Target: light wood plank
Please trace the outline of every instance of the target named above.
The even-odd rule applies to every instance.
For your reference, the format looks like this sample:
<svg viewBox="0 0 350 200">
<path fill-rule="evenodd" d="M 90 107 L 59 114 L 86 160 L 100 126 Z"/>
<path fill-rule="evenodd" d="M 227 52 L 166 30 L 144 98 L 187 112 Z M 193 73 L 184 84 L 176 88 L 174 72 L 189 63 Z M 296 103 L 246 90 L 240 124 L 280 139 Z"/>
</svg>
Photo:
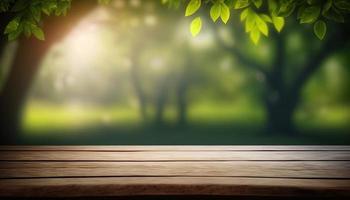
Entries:
<svg viewBox="0 0 350 200">
<path fill-rule="evenodd" d="M 1 146 L 0 151 L 0 197 L 107 197 L 131 195 L 226 195 L 270 196 L 335 197 L 350 197 L 350 175 L 349 146 L 9 146 Z"/>
<path fill-rule="evenodd" d="M 227 161 L 225 162 L 2 162 L 0 166 L 0 178 L 7 178 L 40 177 L 78 177 L 119 176 L 204 176 L 202 177 L 211 176 L 253 177 L 298 178 L 327 178 L 350 179 L 350 162 L 341 161 L 323 162 L 315 161 L 291 162 L 287 161 L 279 162 L 268 161 L 264 162 L 248 161 Z"/>
<path fill-rule="evenodd" d="M 131 145 L 103 146 L 81 146 L 77 145 L 65 146 L 39 146 L 0 146 L 0 151 L 16 151 L 20 150 L 33 151 L 128 151 L 126 152 L 133 151 L 350 151 L 350 146 L 339 145 L 325 146 L 321 146 L 313 145 L 315 146 L 291 145 L 258 145 L 254 146 L 250 145 L 221 146 L 210 145 L 206 146 L 186 145 L 178 145 L 166 146 L 168 145 L 145 146 L 139 145 L 135 146 Z"/>
<path fill-rule="evenodd" d="M 301 179 L 238 178 L 216 177 L 169 177 L 165 178 L 159 177 L 118 177 L 116 178 L 75 178 L 65 179 L 56 178 L 40 179 L 6 179 L 0 180 L 0 197 L 97 197 L 127 196 L 146 195 L 214 195 L 261 196 L 299 196 L 308 197 L 306 196 L 333 197 L 350 196 L 350 180 L 344 180 Z"/>
<path fill-rule="evenodd" d="M 334 152 L 336 151 L 266 151 L 249 151 L 245 152 L 229 151 L 218 152 L 212 151 L 201 151 L 197 152 L 189 151 L 180 151 L 176 152 L 172 151 L 168 152 L 165 151 L 128 152 L 83 152 L 75 151 L 71 152 L 63 151 L 48 151 L 44 153 L 40 151 L 3 151 L 0 155 L 0 161 L 77 161 L 236 161 L 249 160 L 256 161 L 260 160 L 262 161 L 266 160 L 287 161 L 298 161 L 307 160 L 314 161 L 329 160 L 350 161 L 350 153 L 346 151 Z"/>
</svg>

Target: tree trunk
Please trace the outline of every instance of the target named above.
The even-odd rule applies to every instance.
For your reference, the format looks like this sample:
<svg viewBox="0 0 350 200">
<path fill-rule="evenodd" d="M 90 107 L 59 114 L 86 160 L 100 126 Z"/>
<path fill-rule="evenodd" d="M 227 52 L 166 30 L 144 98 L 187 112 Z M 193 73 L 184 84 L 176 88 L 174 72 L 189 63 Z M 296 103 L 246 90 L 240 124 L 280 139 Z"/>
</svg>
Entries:
<svg viewBox="0 0 350 200">
<path fill-rule="evenodd" d="M 177 125 L 180 127 L 186 127 L 188 123 L 187 117 L 188 115 L 188 92 L 189 86 L 191 82 L 191 78 L 192 70 L 195 64 L 193 60 L 194 55 L 190 47 L 186 44 L 184 47 L 185 64 L 179 73 L 179 76 L 177 82 L 176 98 L 177 110 Z"/>
<path fill-rule="evenodd" d="M 139 108 L 140 115 L 143 121 L 146 121 L 147 119 L 147 108 L 146 110 L 147 103 L 146 96 L 144 91 L 142 87 L 142 84 L 140 78 L 139 70 L 138 66 L 139 64 L 137 61 L 138 58 L 137 57 L 133 57 L 133 62 L 134 62 L 131 67 L 131 79 L 133 87 L 134 88 L 137 99 L 138 100 Z"/>
<path fill-rule="evenodd" d="M 166 77 L 161 77 L 156 86 L 157 90 L 156 92 L 155 107 L 155 125 L 159 126 L 163 126 L 164 124 L 164 114 L 166 102 L 168 94 L 168 86 L 167 82 L 168 80 L 168 76 L 164 76 Z"/>
<path fill-rule="evenodd" d="M 9 75 L 0 95 L 1 131 L 1 137 L 3 142 L 9 143 L 13 143 L 16 141 L 20 126 L 20 118 L 22 113 L 22 109 L 24 104 L 25 98 L 36 73 L 39 67 L 39 63 L 47 49 L 46 45 L 44 43 L 32 38 L 33 39 L 24 39 L 20 41 L 20 45 L 17 54 L 16 58 L 13 65 L 10 70 Z M 31 52 L 30 54 L 27 52 Z"/>
<path fill-rule="evenodd" d="M 284 95 L 280 96 L 276 95 L 274 96 L 270 96 L 266 101 L 267 123 L 267 133 L 278 134 L 291 135 L 296 134 L 296 130 L 294 125 L 293 118 L 298 102 L 298 95 Z"/>
<path fill-rule="evenodd" d="M 183 88 L 180 88 L 178 92 L 178 122 L 178 126 L 183 127 L 187 125 L 187 109 L 188 105 L 187 104 L 187 89 Z"/>
<path fill-rule="evenodd" d="M 20 123 L 21 116 L 26 97 L 36 74 L 39 69 L 40 63 L 46 53 L 54 43 L 61 40 L 76 24 L 79 20 L 94 8 L 96 3 L 93 1 L 81 0 L 73 1 L 72 9 L 66 17 L 50 17 L 44 20 L 44 28 L 46 36 L 46 41 L 40 41 L 33 38 L 25 39 L 26 38 L 21 39 L 19 45 L 16 56 L 0 95 L 0 130 L 1 144 L 12 144 L 16 143 L 19 137 Z"/>
<path fill-rule="evenodd" d="M 180 78 L 179 83 L 178 81 L 177 96 L 177 123 L 179 127 L 183 127 L 187 125 L 187 112 L 188 104 L 187 99 L 188 81 L 188 74 L 185 72 L 189 72 L 186 70 L 185 71 Z"/>
<path fill-rule="evenodd" d="M 339 30 L 336 30 L 324 43 L 320 50 L 310 57 L 301 71 L 296 78 L 291 87 L 287 87 L 285 83 L 281 82 L 283 78 L 280 70 L 279 73 L 272 73 L 270 77 L 269 88 L 275 93 L 270 94 L 267 99 L 267 128 L 268 132 L 283 134 L 296 134 L 296 130 L 294 125 L 293 118 L 296 109 L 300 99 L 301 91 L 315 72 L 321 67 L 324 60 L 337 50 L 343 49 L 346 45 L 348 40 L 347 37 L 349 30 L 347 29 L 343 29 Z M 277 60 L 276 65 L 278 70 L 283 62 Z M 280 51 L 282 50 L 284 45 L 280 42 Z M 284 55 L 278 55 L 277 58 L 282 57 Z"/>
</svg>

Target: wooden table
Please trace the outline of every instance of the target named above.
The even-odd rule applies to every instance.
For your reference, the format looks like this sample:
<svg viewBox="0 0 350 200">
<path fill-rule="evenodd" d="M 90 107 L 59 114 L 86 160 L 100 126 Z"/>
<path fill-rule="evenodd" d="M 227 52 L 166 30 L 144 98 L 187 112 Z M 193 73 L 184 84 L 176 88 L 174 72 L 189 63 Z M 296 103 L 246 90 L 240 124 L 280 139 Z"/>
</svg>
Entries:
<svg viewBox="0 0 350 200">
<path fill-rule="evenodd" d="M 308 197 L 313 198 L 326 197 L 350 199 L 350 146 L 4 146 L 0 147 L 0 199 L 7 197 L 15 197 L 70 198 L 77 197 L 85 199 L 85 197 L 165 197 L 181 195 L 189 197 L 226 197 L 230 196 L 249 197 L 292 197 Z"/>
</svg>

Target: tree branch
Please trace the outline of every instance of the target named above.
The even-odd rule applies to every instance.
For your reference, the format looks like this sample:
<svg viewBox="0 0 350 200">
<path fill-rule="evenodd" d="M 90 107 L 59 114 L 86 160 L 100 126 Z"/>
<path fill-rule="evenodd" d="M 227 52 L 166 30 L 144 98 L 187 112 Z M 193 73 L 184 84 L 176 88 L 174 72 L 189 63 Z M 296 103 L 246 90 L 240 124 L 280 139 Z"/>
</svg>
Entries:
<svg viewBox="0 0 350 200">
<path fill-rule="evenodd" d="M 242 64 L 254 70 L 258 71 L 262 73 L 267 77 L 269 76 L 268 72 L 265 69 L 263 65 L 248 57 L 243 53 L 242 53 L 240 49 L 235 46 L 229 45 L 224 42 L 216 30 L 216 28 L 213 29 L 214 33 L 214 37 L 216 41 L 217 44 L 223 49 L 235 55 L 235 56 L 241 64 Z"/>
<path fill-rule="evenodd" d="M 275 33 L 273 38 L 275 38 L 275 45 L 274 54 L 275 56 L 272 65 L 272 69 L 270 73 L 270 84 L 276 89 L 281 92 L 283 92 L 283 91 L 285 84 L 283 80 L 283 72 L 285 65 L 285 41 L 285 37 L 284 33 Z"/>
<path fill-rule="evenodd" d="M 333 34 L 328 36 L 328 39 L 317 53 L 310 57 L 310 58 L 306 63 L 302 69 L 303 69 L 297 77 L 294 82 L 294 83 L 291 88 L 291 91 L 295 93 L 295 92 L 299 92 L 303 85 L 309 80 L 313 73 L 319 69 L 322 65 L 323 61 L 329 56 L 334 53 L 334 51 L 343 49 L 347 44 L 348 40 L 349 42 L 349 37 L 347 37 L 347 35 L 349 31 L 344 29 Z"/>
</svg>

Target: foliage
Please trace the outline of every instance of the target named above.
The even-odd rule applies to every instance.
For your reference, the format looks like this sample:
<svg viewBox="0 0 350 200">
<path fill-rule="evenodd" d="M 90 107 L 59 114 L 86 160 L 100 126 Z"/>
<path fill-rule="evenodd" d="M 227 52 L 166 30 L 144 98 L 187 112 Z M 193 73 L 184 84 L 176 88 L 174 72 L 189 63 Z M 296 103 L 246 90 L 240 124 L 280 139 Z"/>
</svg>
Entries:
<svg viewBox="0 0 350 200">
<path fill-rule="evenodd" d="M 182 4 L 186 3 L 185 16 L 193 16 L 202 8 L 208 7 L 211 19 L 216 23 L 220 17 L 222 22 L 226 24 L 230 18 L 230 13 L 234 10 L 240 11 L 240 20 L 244 23 L 245 29 L 254 43 L 258 43 L 262 35 L 269 36 L 269 23 L 279 32 L 283 29 L 285 23 L 285 19 L 295 13 L 297 18 L 301 24 L 313 24 L 315 35 L 321 40 L 325 37 L 327 30 L 327 23 L 330 21 L 341 23 L 345 22 L 345 17 L 350 13 L 350 2 L 347 0 L 188 0 L 161 0 L 162 3 L 177 8 Z M 4 33 L 7 34 L 9 40 L 14 40 L 23 34 L 28 37 L 33 35 L 40 40 L 44 40 L 44 33 L 41 26 L 42 15 L 54 15 L 58 16 L 65 15 L 71 6 L 71 0 L 2 0 L 0 3 L 0 12 L 9 12 L 14 13 L 14 17 L 8 24 L 5 29 Z M 190 30 L 193 36 L 197 35 L 200 31 L 202 27 L 202 22 L 201 17 L 196 16 L 191 23 Z M 106 4 L 111 0 L 98 0 L 99 3 Z"/>
<path fill-rule="evenodd" d="M 61 16 L 65 16 L 70 8 L 72 0 L 0 0 L 0 12 L 8 12 L 13 13 L 14 17 L 8 24 L 5 29 L 4 33 L 8 35 L 8 40 L 14 40 L 23 34 L 27 37 L 34 35 L 37 39 L 41 40 L 45 39 L 44 33 L 41 27 L 42 17 L 44 15 L 50 16 L 51 15 Z M 98 0 L 99 3 L 104 4 L 108 4 L 111 0 Z"/>
<path fill-rule="evenodd" d="M 18 38 L 22 33 L 27 37 L 34 35 L 37 39 L 41 40 L 45 39 L 43 30 L 42 30 L 41 26 L 42 15 L 54 15 L 58 16 L 65 15 L 69 9 L 71 5 L 71 0 L 9 0 L 4 0 L 0 2 L 0 12 L 9 12 L 14 13 L 14 17 L 8 24 L 5 29 L 4 33 L 7 34 L 9 40 L 14 40 Z"/>
<path fill-rule="evenodd" d="M 255 44 L 259 42 L 261 35 L 269 36 L 269 23 L 279 32 L 283 29 L 287 17 L 293 16 L 294 13 L 300 24 L 313 24 L 315 35 L 321 40 L 325 37 L 327 30 L 327 24 L 331 21 L 339 23 L 345 23 L 345 18 L 350 12 L 350 2 L 347 0 L 189 0 L 186 7 L 185 16 L 191 16 L 197 14 L 200 9 L 210 8 L 209 14 L 211 18 L 215 23 L 220 17 L 222 22 L 226 24 L 230 17 L 230 12 L 237 10 L 240 14 L 240 21 L 245 25 L 245 31 L 249 34 L 251 39 Z M 187 2 L 182 0 L 162 0 L 163 3 L 171 5 L 177 5 Z M 190 29 L 193 35 L 197 35 L 202 27 L 200 26 L 193 26 L 193 22 Z M 197 16 L 193 21 L 197 21 L 201 18 Z"/>
</svg>

